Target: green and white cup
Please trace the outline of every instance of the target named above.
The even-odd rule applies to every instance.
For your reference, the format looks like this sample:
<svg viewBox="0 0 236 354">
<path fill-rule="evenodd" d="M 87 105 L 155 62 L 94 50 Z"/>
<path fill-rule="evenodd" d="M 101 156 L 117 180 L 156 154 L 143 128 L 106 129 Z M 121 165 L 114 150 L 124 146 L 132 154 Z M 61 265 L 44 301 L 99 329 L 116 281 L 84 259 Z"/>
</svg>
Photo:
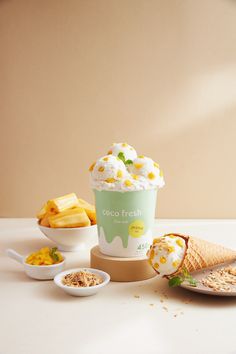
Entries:
<svg viewBox="0 0 236 354">
<path fill-rule="evenodd" d="M 152 231 L 154 222 L 156 205 L 157 191 L 156 189 L 123 192 L 117 191 L 98 190 L 94 189 L 95 198 L 97 221 L 99 240 L 99 247 L 101 252 L 106 255 L 118 257 L 140 257 L 145 256 L 147 251 L 152 243 L 153 238 Z"/>
</svg>

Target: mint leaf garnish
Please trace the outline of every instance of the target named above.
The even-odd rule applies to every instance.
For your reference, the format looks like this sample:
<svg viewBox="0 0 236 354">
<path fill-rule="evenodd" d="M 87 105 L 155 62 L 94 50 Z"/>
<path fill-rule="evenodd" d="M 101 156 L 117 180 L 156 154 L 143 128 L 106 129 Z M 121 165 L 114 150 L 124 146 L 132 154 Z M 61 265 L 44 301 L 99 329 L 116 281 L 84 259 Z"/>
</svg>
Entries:
<svg viewBox="0 0 236 354">
<path fill-rule="evenodd" d="M 133 161 L 131 160 L 126 160 L 125 163 L 125 165 L 129 165 L 133 164 Z"/>
<path fill-rule="evenodd" d="M 175 287 L 181 285 L 184 281 L 188 282 L 190 286 L 196 287 L 197 285 L 197 280 L 192 277 L 189 273 L 185 267 L 184 269 L 183 267 L 182 272 L 179 276 L 175 276 L 170 279 L 169 282 L 169 286 L 171 287 Z"/>
<path fill-rule="evenodd" d="M 127 160 L 126 161 L 125 156 L 123 152 L 119 152 L 118 157 L 125 165 L 129 165 L 133 164 L 133 161 L 129 159 Z"/>
<path fill-rule="evenodd" d="M 191 277 L 188 279 L 189 284 L 194 287 L 198 286 L 197 285 L 197 280 Z"/>
<path fill-rule="evenodd" d="M 181 285 L 181 284 L 183 281 L 181 277 L 177 276 L 174 277 L 170 279 L 168 285 L 169 283 L 169 287 L 175 287 Z"/>
<path fill-rule="evenodd" d="M 193 278 L 187 270 L 186 268 L 183 268 L 183 274 L 184 280 L 188 282 L 189 284 L 190 285 L 194 287 L 198 286 L 197 285 L 197 280 Z"/>
<path fill-rule="evenodd" d="M 184 277 L 188 277 L 190 275 L 185 267 L 183 267 L 182 272 L 182 273 Z"/>
<path fill-rule="evenodd" d="M 57 254 L 56 255 L 57 247 L 53 247 L 50 252 L 50 255 L 55 262 L 59 261 L 59 258 Z"/>
<path fill-rule="evenodd" d="M 118 157 L 119 159 L 123 161 L 124 164 L 125 162 L 125 156 L 123 152 L 119 152 Z"/>
</svg>

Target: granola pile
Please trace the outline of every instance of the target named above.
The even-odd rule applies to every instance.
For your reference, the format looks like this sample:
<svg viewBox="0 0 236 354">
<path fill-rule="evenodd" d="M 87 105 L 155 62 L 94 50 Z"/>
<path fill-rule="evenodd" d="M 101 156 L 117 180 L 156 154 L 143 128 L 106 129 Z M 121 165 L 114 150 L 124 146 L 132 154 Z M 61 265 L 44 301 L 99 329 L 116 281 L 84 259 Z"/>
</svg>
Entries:
<svg viewBox="0 0 236 354">
<path fill-rule="evenodd" d="M 79 271 L 81 272 L 70 273 L 64 276 L 63 280 L 62 278 L 62 283 L 67 286 L 78 287 L 89 287 L 101 284 L 103 281 L 103 279 L 99 276 L 96 274 L 86 271 Z"/>
<path fill-rule="evenodd" d="M 211 271 L 209 275 L 201 280 L 201 283 L 205 286 L 210 288 L 214 291 L 224 291 L 228 292 L 232 290 L 231 286 L 236 285 L 236 267 L 234 266 L 229 266 L 215 271 Z"/>
</svg>

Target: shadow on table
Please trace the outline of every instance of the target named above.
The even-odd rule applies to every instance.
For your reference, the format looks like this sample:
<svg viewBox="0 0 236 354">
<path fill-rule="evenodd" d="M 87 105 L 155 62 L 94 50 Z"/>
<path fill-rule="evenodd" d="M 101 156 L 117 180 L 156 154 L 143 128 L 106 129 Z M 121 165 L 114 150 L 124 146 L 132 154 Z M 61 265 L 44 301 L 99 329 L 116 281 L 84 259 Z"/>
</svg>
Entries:
<svg viewBox="0 0 236 354">
<path fill-rule="evenodd" d="M 35 282 L 35 280 L 27 276 L 23 269 L 23 265 L 22 267 L 19 263 L 19 270 L 4 270 L 4 272 L 2 274 L 2 281 L 4 281 L 4 279 L 8 282 L 13 281 L 11 282 L 18 283 L 16 282 L 25 283 L 31 283 Z"/>
<path fill-rule="evenodd" d="M 50 241 L 46 238 L 36 238 L 34 239 L 28 240 L 26 241 L 22 239 L 23 240 L 12 241 L 8 241 L 3 243 L 1 248 L 3 253 L 4 253 L 6 249 L 11 248 L 20 253 L 23 255 L 26 255 L 34 251 L 43 247 L 52 247 L 56 245 Z"/>
<path fill-rule="evenodd" d="M 53 281 L 52 282 L 48 282 L 47 286 L 42 287 L 38 286 L 36 290 L 36 295 L 41 299 L 45 299 L 46 301 L 59 302 L 73 302 L 77 301 L 83 302 L 92 301 L 96 295 L 93 296 L 81 297 L 72 296 L 67 294 L 61 289 L 60 289 L 55 285 Z"/>
<path fill-rule="evenodd" d="M 171 289 L 171 295 L 169 295 L 170 300 L 171 298 L 176 299 L 181 301 L 184 297 L 186 300 L 187 298 L 186 303 L 188 303 L 188 299 L 190 304 L 194 306 L 209 307 L 220 307 L 231 306 L 236 305 L 236 297 L 226 296 L 218 296 L 203 294 L 198 293 L 194 292 L 191 292 L 185 289 L 179 287 L 177 288 Z"/>
<path fill-rule="evenodd" d="M 169 288 L 168 283 L 165 279 L 158 279 L 158 277 L 155 277 L 146 281 L 127 283 L 125 287 L 123 286 L 118 289 L 117 288 L 117 292 L 126 296 L 141 297 L 139 298 L 145 300 L 145 298 L 150 301 L 150 296 L 155 296 L 159 302 L 167 303 L 173 300 L 180 304 L 191 304 L 191 306 L 212 307 L 223 307 L 236 305 L 236 297 L 222 296 L 218 296 L 206 295 L 189 291 L 180 287 L 173 288 Z M 119 285 L 115 285 L 115 286 L 119 288 Z M 118 283 L 112 283 L 115 284 L 120 284 Z"/>
</svg>

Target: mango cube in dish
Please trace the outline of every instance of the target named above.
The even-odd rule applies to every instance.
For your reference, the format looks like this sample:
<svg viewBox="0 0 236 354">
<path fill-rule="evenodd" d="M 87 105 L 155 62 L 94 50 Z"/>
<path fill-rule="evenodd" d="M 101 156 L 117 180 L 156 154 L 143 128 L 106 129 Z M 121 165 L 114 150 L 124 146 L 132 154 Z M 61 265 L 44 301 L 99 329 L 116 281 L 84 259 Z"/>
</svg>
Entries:
<svg viewBox="0 0 236 354">
<path fill-rule="evenodd" d="M 50 247 L 45 247 L 43 248 L 42 248 L 38 251 L 32 253 L 27 257 L 26 262 L 27 264 L 34 265 L 51 265 L 59 263 L 63 261 L 64 259 L 62 255 L 57 249 L 57 247 L 49 248 Z"/>
</svg>

